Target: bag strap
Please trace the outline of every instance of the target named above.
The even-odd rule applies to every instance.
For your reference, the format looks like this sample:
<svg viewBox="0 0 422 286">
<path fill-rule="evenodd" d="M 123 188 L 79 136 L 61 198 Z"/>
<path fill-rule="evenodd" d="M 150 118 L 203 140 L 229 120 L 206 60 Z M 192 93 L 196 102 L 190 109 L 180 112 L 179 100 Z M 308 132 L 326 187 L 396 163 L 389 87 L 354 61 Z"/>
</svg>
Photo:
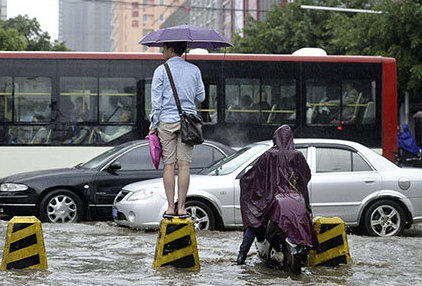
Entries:
<svg viewBox="0 0 422 286">
<path fill-rule="evenodd" d="M 164 65 L 170 82 L 173 92 L 174 97 L 175 99 L 179 114 L 181 116 L 183 112 L 181 106 L 177 91 L 175 86 L 171 71 L 167 62 L 165 62 Z"/>
</svg>

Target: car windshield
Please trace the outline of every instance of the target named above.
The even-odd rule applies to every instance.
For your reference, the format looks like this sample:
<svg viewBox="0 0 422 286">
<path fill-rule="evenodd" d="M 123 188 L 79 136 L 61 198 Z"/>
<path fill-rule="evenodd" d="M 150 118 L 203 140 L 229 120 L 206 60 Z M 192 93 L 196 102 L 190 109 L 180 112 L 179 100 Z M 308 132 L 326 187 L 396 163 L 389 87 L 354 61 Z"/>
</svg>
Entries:
<svg viewBox="0 0 422 286">
<path fill-rule="evenodd" d="M 237 169 L 241 166 L 246 162 L 252 158 L 258 153 L 260 154 L 267 149 L 268 149 L 268 145 L 262 144 L 256 144 L 254 145 L 250 145 L 241 149 L 233 154 L 217 162 L 210 167 L 204 170 L 199 174 L 206 175 L 226 175 L 231 173 Z"/>
<path fill-rule="evenodd" d="M 109 158 L 113 156 L 113 155 L 121 150 L 121 147 L 117 146 L 105 152 L 82 164 L 80 164 L 76 166 L 77 168 L 92 169 L 96 168 L 103 165 L 104 164 L 109 160 Z"/>
</svg>

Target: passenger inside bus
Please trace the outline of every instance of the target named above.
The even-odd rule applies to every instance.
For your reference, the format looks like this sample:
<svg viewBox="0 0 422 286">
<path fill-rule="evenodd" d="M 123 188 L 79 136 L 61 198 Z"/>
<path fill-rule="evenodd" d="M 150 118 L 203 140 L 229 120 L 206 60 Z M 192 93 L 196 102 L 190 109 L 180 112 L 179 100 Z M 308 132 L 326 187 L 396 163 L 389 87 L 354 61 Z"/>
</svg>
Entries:
<svg viewBox="0 0 422 286">
<path fill-rule="evenodd" d="M 227 121 L 234 122 L 250 122 L 252 118 L 249 110 L 251 109 L 252 99 L 250 95 L 242 95 L 239 100 L 239 104 L 233 107 L 229 113 L 227 119 Z"/>
<path fill-rule="evenodd" d="M 103 132 L 97 128 L 94 129 L 95 131 L 100 137 L 103 142 L 109 142 L 131 131 L 133 127 L 125 125 L 124 125 L 122 126 L 118 126 L 116 132 L 112 133 L 109 133 Z M 123 110 L 119 118 L 119 123 L 123 123 L 122 124 L 131 122 L 131 118 L 132 118 L 131 112 L 127 110 Z"/>
<path fill-rule="evenodd" d="M 268 97 L 266 91 L 262 90 L 261 92 L 256 92 L 254 96 L 254 100 L 252 105 L 252 109 L 269 110 L 271 109 L 271 107 L 269 103 L 267 101 Z"/>
<path fill-rule="evenodd" d="M 110 96 L 108 102 L 109 103 L 103 115 L 102 121 L 105 123 L 114 123 L 119 122 L 124 109 L 124 107 L 120 101 L 118 97 L 112 96 Z M 118 131 L 119 127 L 117 126 L 107 126 L 104 131 L 107 134 L 114 134 Z"/>
<path fill-rule="evenodd" d="M 49 133 L 49 132 L 45 126 L 34 126 L 33 133 L 35 132 L 35 133 L 32 139 L 29 143 L 32 144 L 41 144 L 46 143 Z M 45 117 L 39 114 L 35 114 L 32 119 L 32 122 L 35 123 L 45 122 Z"/>
<path fill-rule="evenodd" d="M 72 126 L 72 138 L 66 140 L 62 143 L 71 144 L 72 144 L 92 143 L 93 142 L 88 142 L 91 133 L 91 128 L 88 126 L 82 126 L 78 124 L 80 124 L 88 121 L 88 116 L 89 112 L 86 108 L 85 111 L 79 112 L 77 119 L 71 119 L 76 121 L 74 121 L 77 125 Z"/>
<path fill-rule="evenodd" d="M 262 90 L 255 93 L 253 103 L 251 107 L 252 110 L 258 110 L 258 112 L 254 112 L 252 115 L 255 122 L 267 122 L 268 115 L 271 108 L 270 104 L 267 101 L 268 97 L 266 91 Z"/>
<path fill-rule="evenodd" d="M 358 92 L 350 81 L 346 81 L 344 84 L 344 90 L 345 90 L 342 96 L 342 107 L 343 105 L 341 117 L 339 117 L 339 113 L 340 109 L 331 110 L 331 119 L 334 120 L 341 118 L 344 122 L 350 122 L 354 114 L 356 107 L 360 100 L 360 96 Z M 326 102 L 330 103 L 338 104 L 341 102 L 338 100 L 330 100 Z"/>
<path fill-rule="evenodd" d="M 332 88 L 327 87 L 326 91 L 317 105 L 309 105 L 310 107 L 307 114 L 307 121 L 313 124 L 334 124 L 341 120 L 345 123 L 355 123 L 360 112 L 360 104 L 362 101 L 362 93 L 358 93 L 351 81 L 346 81 L 344 84 L 344 91 L 341 97 L 341 102 L 339 95 L 340 91 L 335 86 Z"/>
</svg>

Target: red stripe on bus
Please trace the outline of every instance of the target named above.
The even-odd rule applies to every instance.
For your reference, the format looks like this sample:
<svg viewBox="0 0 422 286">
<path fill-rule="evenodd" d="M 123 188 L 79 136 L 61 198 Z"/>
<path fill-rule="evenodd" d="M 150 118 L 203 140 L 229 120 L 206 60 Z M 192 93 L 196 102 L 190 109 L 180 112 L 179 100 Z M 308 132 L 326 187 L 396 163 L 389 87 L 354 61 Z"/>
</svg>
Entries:
<svg viewBox="0 0 422 286">
<path fill-rule="evenodd" d="M 391 58 L 387 58 L 367 56 L 303 56 L 281 55 L 251 54 L 187 54 L 187 60 L 205 60 L 240 61 L 274 61 L 297 62 L 338 62 L 373 63 L 380 63 L 386 60 L 395 60 Z M 111 59 L 122 60 L 163 60 L 162 54 L 158 53 L 98 53 L 62 52 L 0 52 L 0 58 L 25 59 L 103 59 L 107 60 Z"/>
<path fill-rule="evenodd" d="M 383 69 L 382 74 L 383 78 L 382 83 L 383 81 L 382 92 L 383 96 L 382 109 L 382 125 L 383 131 L 382 130 L 383 137 L 382 135 L 383 156 L 390 160 L 394 162 L 396 154 L 398 149 L 397 132 L 398 132 L 397 127 L 398 122 L 397 119 L 397 82 L 396 61 L 391 58 L 383 58 Z"/>
</svg>

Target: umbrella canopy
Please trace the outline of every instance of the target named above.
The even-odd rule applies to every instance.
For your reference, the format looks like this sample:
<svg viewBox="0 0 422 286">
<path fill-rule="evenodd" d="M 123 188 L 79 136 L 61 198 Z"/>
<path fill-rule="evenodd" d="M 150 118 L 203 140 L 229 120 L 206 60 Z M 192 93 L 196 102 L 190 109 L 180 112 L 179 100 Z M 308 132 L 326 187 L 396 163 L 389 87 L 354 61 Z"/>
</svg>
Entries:
<svg viewBox="0 0 422 286">
<path fill-rule="evenodd" d="M 227 47 L 234 47 L 226 38 L 216 31 L 211 29 L 206 29 L 201 27 L 186 25 L 179 25 L 181 26 L 176 26 L 158 30 L 150 33 L 142 39 L 139 43 L 151 47 L 162 47 L 164 42 L 187 42 L 187 48 L 200 48 L 209 49 Z"/>
</svg>

